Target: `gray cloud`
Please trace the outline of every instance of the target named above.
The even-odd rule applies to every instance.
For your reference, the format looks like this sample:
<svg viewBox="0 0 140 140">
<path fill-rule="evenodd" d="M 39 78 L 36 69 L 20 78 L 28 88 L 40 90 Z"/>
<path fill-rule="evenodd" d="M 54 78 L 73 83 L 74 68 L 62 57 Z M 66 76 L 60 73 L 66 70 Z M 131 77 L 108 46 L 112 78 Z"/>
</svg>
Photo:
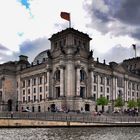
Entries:
<svg viewBox="0 0 140 140">
<path fill-rule="evenodd" d="M 118 63 L 122 62 L 124 59 L 127 59 L 135 57 L 135 52 L 132 46 L 128 48 L 124 47 L 120 45 L 118 45 L 112 48 L 106 53 L 100 54 L 102 53 L 100 53 L 95 50 L 94 52 L 94 56 L 95 60 L 97 56 L 98 58 L 99 56 L 100 62 L 103 62 L 104 58 L 108 64 L 109 62 L 114 61 Z M 137 55 L 139 55 L 140 53 L 140 46 L 137 46 Z"/>
<path fill-rule="evenodd" d="M 140 1 L 138 0 L 123 0 L 121 3 L 120 9 L 119 10 L 115 15 L 115 17 L 119 19 L 123 22 L 131 25 L 138 25 L 139 27 L 140 19 Z"/>
<path fill-rule="evenodd" d="M 87 12 L 87 13 L 91 18 L 91 23 L 87 24 L 87 27 L 90 27 L 95 29 L 103 33 L 103 34 L 110 33 L 115 36 L 124 35 L 129 35 L 129 36 L 139 40 L 140 38 L 140 32 L 139 34 L 140 28 L 140 5 L 140 1 L 138 0 L 102 0 L 98 1 L 96 0 L 92 0 L 92 3 L 90 4 L 85 1 L 84 3 L 84 7 Z"/>
<path fill-rule="evenodd" d="M 1 44 L 0 45 L 0 50 L 5 51 L 9 51 L 9 49 Z"/>
<path fill-rule="evenodd" d="M 20 53 L 19 51 L 18 55 L 22 54 L 23 55 L 27 55 L 29 57 L 29 61 L 32 62 L 35 57 L 41 52 L 45 50 L 50 48 L 50 44 L 48 39 L 46 38 L 38 38 L 38 39 L 31 41 L 32 40 L 27 40 L 20 45 Z"/>
<path fill-rule="evenodd" d="M 19 52 L 13 52 L 5 47 L 1 45 L 0 46 L 0 63 L 1 63 L 9 61 L 14 61 L 18 60 L 19 55 L 25 55 L 29 57 L 29 61 L 32 62 L 37 55 L 41 52 L 45 50 L 50 48 L 50 44 L 48 39 L 46 38 L 38 38 L 38 39 L 31 41 L 32 40 L 27 40 L 20 45 L 20 49 Z M 7 53 L 8 52 L 10 53 Z"/>
</svg>

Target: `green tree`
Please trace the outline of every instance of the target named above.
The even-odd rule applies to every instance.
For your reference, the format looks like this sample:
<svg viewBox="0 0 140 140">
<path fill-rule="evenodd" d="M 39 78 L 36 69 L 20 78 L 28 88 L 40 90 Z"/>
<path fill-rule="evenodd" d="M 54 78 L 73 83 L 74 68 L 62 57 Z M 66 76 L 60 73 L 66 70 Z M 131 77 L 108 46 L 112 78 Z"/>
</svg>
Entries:
<svg viewBox="0 0 140 140">
<path fill-rule="evenodd" d="M 115 107 L 119 107 L 120 108 L 124 106 L 124 102 L 121 97 L 118 97 L 115 102 Z"/>
<path fill-rule="evenodd" d="M 129 100 L 127 104 L 128 108 L 135 108 L 137 106 L 137 102 L 134 100 Z"/>
<path fill-rule="evenodd" d="M 98 98 L 96 102 L 98 106 L 99 105 L 102 105 L 102 112 L 104 112 L 104 106 L 108 104 L 108 99 L 104 97 L 99 97 L 101 98 Z"/>
</svg>

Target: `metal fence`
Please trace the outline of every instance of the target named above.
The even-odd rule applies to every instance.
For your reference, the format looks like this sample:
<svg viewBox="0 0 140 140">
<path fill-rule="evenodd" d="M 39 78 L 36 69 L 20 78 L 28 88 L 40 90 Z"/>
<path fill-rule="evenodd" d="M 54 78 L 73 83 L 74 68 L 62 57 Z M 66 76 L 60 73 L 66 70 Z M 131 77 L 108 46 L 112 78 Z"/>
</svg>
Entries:
<svg viewBox="0 0 140 140">
<path fill-rule="evenodd" d="M 81 113 L 67 113 L 45 112 L 44 113 L 40 112 L 34 113 L 36 112 L 12 112 L 14 113 L 8 112 L 1 112 L 0 115 L 0 119 L 21 119 L 38 120 L 56 121 L 62 121 L 79 122 L 96 123 L 140 123 L 140 116 L 104 116 L 106 115 L 96 116 L 91 114 Z"/>
</svg>

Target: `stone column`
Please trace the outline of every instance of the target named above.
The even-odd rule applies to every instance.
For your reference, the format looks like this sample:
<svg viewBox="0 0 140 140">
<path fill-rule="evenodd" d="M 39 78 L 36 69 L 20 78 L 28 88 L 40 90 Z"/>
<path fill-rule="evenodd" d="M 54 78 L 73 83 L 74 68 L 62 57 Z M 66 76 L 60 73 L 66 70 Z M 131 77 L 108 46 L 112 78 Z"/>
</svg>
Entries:
<svg viewBox="0 0 140 140">
<path fill-rule="evenodd" d="M 39 74 L 36 78 L 36 100 L 39 101 Z"/>
<path fill-rule="evenodd" d="M 27 84 L 27 80 L 25 78 L 25 101 L 27 102 L 28 97 Z"/>
<path fill-rule="evenodd" d="M 48 68 L 47 73 L 47 89 L 48 95 L 47 96 L 48 98 L 51 97 L 50 92 L 50 72 Z"/>
<path fill-rule="evenodd" d="M 97 76 L 97 98 L 100 98 L 100 94 L 101 96 L 100 91 L 100 79 L 99 81 L 100 76 L 98 74 Z"/>
<path fill-rule="evenodd" d="M 64 95 L 64 67 L 62 66 L 60 66 L 60 96 L 63 97 Z"/>
<path fill-rule="evenodd" d="M 115 101 L 118 97 L 118 89 L 117 86 L 118 88 L 117 83 L 117 77 L 115 77 Z"/>
<path fill-rule="evenodd" d="M 128 91 L 128 80 L 126 79 L 124 79 L 124 100 L 127 101 L 128 99 L 128 95 L 127 97 Z"/>
<path fill-rule="evenodd" d="M 112 104 L 112 112 L 114 109 L 116 97 L 116 78 L 113 74 L 112 76 L 111 79 L 112 77 L 111 82 L 111 94 L 110 92 Z"/>
<path fill-rule="evenodd" d="M 130 94 L 130 100 L 132 100 L 132 81 L 130 84 L 130 92 L 129 90 Z"/>
<path fill-rule="evenodd" d="M 76 68 L 76 96 L 78 96 L 79 98 L 80 94 L 80 65 L 77 65 Z"/>
<path fill-rule="evenodd" d="M 67 71 L 66 75 L 67 74 L 66 80 L 67 78 L 66 82 L 67 86 L 66 84 L 67 88 L 65 89 L 67 89 L 66 93 L 67 91 L 67 96 L 70 97 L 76 96 L 75 95 L 75 71 L 74 62 L 72 60 L 72 56 L 68 58 L 69 60 L 66 67 Z"/>
<path fill-rule="evenodd" d="M 33 81 L 31 76 L 30 83 L 30 96 L 31 94 L 30 98 L 32 99 L 29 100 L 33 101 Z"/>
<path fill-rule="evenodd" d="M 112 99 L 113 101 L 116 100 L 116 77 L 114 76 L 112 76 Z"/>
<path fill-rule="evenodd" d="M 93 95 L 93 70 L 91 70 L 90 72 L 91 84 L 90 82 L 91 86 L 90 95 L 88 96 L 92 97 Z"/>
<path fill-rule="evenodd" d="M 106 87 L 107 81 L 106 83 L 107 79 L 105 75 L 104 77 L 104 82 L 103 80 L 104 89 L 103 94 L 104 92 L 104 97 L 107 97 L 107 85 Z"/>
<path fill-rule="evenodd" d="M 45 98 L 45 74 L 43 72 L 42 79 L 42 94 L 43 92 L 42 96 L 43 95 L 42 99 L 44 100 Z"/>
</svg>

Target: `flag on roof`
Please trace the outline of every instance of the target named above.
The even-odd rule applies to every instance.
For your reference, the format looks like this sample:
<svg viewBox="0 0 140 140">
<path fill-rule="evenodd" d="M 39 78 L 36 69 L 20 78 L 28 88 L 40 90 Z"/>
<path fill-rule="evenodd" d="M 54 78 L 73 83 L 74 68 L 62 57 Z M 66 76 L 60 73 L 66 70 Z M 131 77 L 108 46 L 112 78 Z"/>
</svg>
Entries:
<svg viewBox="0 0 140 140">
<path fill-rule="evenodd" d="M 60 14 L 61 18 L 62 18 L 66 20 L 70 21 L 70 13 L 65 12 L 61 12 Z"/>
</svg>

